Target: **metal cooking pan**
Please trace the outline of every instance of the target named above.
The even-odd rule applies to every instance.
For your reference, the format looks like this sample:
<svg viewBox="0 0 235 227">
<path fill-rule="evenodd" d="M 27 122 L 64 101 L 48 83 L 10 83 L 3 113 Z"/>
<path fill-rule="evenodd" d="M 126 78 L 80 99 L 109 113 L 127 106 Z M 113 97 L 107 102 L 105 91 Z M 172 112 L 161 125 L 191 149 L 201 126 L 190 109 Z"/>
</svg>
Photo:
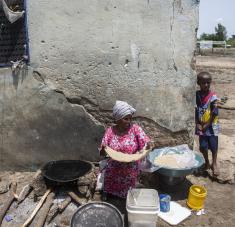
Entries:
<svg viewBox="0 0 235 227">
<path fill-rule="evenodd" d="M 42 172 L 43 176 L 49 180 L 61 183 L 70 182 L 77 180 L 80 177 L 90 172 L 92 168 L 92 164 L 88 162 L 80 160 L 60 160 L 56 161 L 53 161 L 49 162 L 43 167 Z"/>
</svg>

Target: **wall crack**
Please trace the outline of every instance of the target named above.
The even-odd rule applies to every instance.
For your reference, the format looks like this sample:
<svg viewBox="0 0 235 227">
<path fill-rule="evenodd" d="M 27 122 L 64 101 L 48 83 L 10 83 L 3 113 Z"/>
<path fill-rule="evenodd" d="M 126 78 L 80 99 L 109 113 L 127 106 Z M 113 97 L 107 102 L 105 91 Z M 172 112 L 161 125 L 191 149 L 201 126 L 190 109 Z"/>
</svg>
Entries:
<svg viewBox="0 0 235 227">
<path fill-rule="evenodd" d="M 155 143 L 156 146 L 160 147 L 169 146 L 173 146 L 188 143 L 186 144 L 190 144 L 190 137 L 188 132 L 186 129 L 181 131 L 173 132 L 166 128 L 160 125 L 156 122 L 146 117 L 141 116 L 133 117 L 133 122 L 138 124 L 145 129 L 146 132 Z M 99 106 L 88 99 L 84 97 L 75 97 L 71 98 L 66 96 L 63 91 L 59 90 L 55 90 L 55 92 L 62 94 L 71 105 L 77 105 L 83 108 L 86 113 L 91 117 L 93 121 L 105 127 L 114 125 L 114 122 L 112 116 L 112 110 L 102 110 Z"/>
</svg>

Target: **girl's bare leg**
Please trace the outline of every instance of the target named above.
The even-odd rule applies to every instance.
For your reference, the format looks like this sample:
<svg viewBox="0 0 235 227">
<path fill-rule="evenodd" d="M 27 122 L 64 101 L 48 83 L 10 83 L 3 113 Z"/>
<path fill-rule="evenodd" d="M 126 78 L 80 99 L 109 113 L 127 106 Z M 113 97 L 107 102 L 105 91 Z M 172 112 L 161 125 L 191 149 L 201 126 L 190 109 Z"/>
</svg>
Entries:
<svg viewBox="0 0 235 227">
<path fill-rule="evenodd" d="M 205 160 L 205 168 L 203 169 L 207 170 L 211 167 L 210 166 L 208 155 L 208 150 L 200 150 L 201 154 L 202 153 Z"/>
<path fill-rule="evenodd" d="M 212 169 L 213 175 L 218 176 L 219 174 L 219 170 L 217 164 L 217 153 L 219 152 L 215 151 L 217 152 L 212 152 L 212 161 L 213 159 L 212 164 Z"/>
</svg>

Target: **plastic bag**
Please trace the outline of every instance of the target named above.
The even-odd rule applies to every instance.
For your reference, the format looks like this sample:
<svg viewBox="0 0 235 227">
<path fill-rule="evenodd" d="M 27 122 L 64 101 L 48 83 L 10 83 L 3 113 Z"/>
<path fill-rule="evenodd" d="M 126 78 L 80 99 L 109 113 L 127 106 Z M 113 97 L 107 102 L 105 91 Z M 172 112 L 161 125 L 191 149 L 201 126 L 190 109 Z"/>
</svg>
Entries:
<svg viewBox="0 0 235 227">
<path fill-rule="evenodd" d="M 145 172 L 152 173 L 159 169 L 159 167 L 153 165 L 147 157 L 146 157 L 141 161 L 140 166 L 140 171 Z"/>
<path fill-rule="evenodd" d="M 198 165 L 198 161 L 195 158 L 195 153 L 191 150 L 189 148 L 187 144 L 182 144 L 184 145 L 181 145 L 173 147 L 168 147 L 160 149 L 159 148 L 158 155 L 155 157 L 160 157 L 166 155 L 175 155 L 172 157 L 174 157 L 179 168 L 192 168 L 197 166 Z M 161 167 L 160 165 L 159 167 Z"/>
<path fill-rule="evenodd" d="M 146 172 L 153 172 L 161 168 L 167 166 L 163 166 L 154 164 L 154 161 L 156 157 L 160 157 L 166 155 L 174 155 L 176 159 L 176 162 L 179 167 L 179 169 L 192 168 L 196 167 L 198 165 L 198 161 L 196 160 L 194 151 L 190 150 L 187 144 L 177 146 L 173 147 L 166 147 L 158 149 L 153 150 L 148 156 L 145 160 L 144 159 L 140 165 L 140 167 L 141 171 Z"/>
<path fill-rule="evenodd" d="M 101 191 L 103 189 L 104 185 L 104 172 L 99 172 L 97 177 L 96 188 L 97 191 Z"/>
<path fill-rule="evenodd" d="M 103 189 L 104 187 L 104 179 L 105 169 L 108 163 L 108 159 L 105 159 L 99 162 L 99 172 L 97 178 L 96 186 L 96 190 L 98 190 L 98 191 Z"/>
<path fill-rule="evenodd" d="M 25 11 L 17 11 L 15 12 L 10 9 L 7 5 L 5 1 L 6 0 L 2 0 L 3 12 L 4 10 L 5 15 L 9 21 L 9 22 L 13 23 L 19 19 L 24 15 Z"/>
</svg>

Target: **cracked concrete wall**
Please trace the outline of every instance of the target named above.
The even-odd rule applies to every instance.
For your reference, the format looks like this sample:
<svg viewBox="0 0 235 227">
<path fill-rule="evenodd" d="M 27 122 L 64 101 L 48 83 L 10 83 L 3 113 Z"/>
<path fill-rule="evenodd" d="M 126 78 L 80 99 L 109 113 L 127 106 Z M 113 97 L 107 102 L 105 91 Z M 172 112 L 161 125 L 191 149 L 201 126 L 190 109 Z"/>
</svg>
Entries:
<svg viewBox="0 0 235 227">
<path fill-rule="evenodd" d="M 19 74 L 17 79 L 11 76 L 10 70 L 0 71 L 2 75 L 0 80 L 2 109 L 1 128 L 1 158 L 7 166 L 13 166 L 32 168 L 52 159 L 81 158 L 94 161 L 98 159 L 96 147 L 99 143 L 104 131 L 104 127 L 112 123 L 111 110 L 115 100 L 126 100 L 137 109 L 135 121 L 139 122 L 156 143 L 161 146 L 192 142 L 191 134 L 194 115 L 194 104 L 195 73 L 193 67 L 196 32 L 198 24 L 198 0 L 125 0 L 90 0 L 89 4 L 84 0 L 59 1 L 33 0 L 28 2 L 28 19 L 31 61 L 27 72 Z"/>
</svg>

